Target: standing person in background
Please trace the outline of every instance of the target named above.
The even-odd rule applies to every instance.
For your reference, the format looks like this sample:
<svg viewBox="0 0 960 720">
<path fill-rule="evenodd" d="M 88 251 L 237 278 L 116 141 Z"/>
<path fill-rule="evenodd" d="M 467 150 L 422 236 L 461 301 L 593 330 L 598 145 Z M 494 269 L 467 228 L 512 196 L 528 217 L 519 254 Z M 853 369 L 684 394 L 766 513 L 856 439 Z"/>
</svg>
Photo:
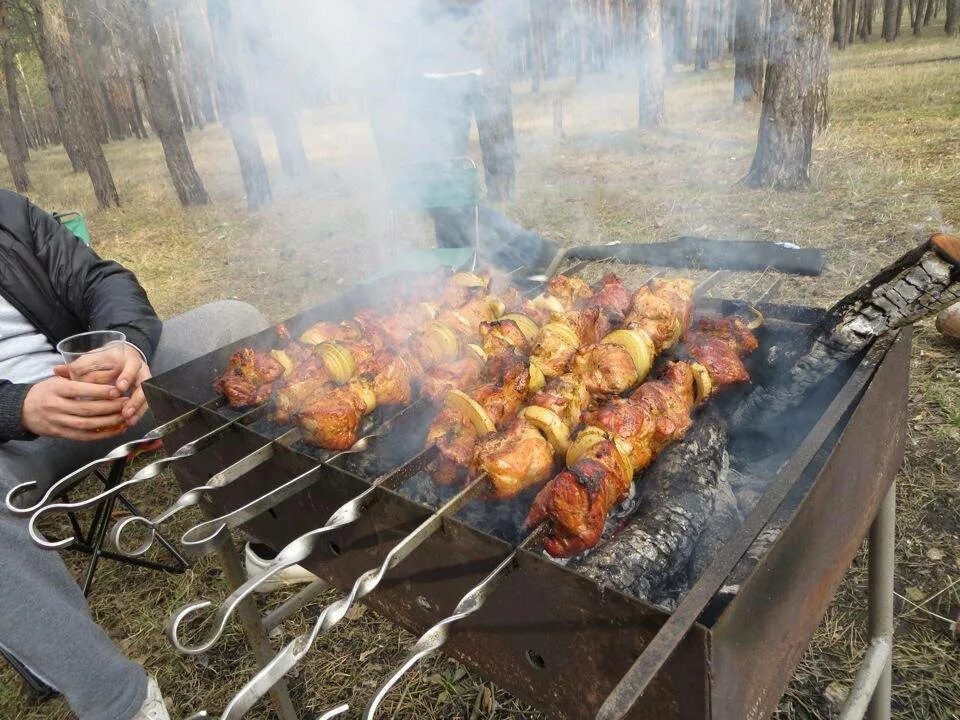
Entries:
<svg viewBox="0 0 960 720">
<path fill-rule="evenodd" d="M 366 22 L 375 23 L 379 57 L 368 93 L 370 115 L 378 151 L 390 185 L 402 185 L 411 163 L 438 163 L 467 156 L 471 125 L 481 102 L 480 83 L 485 72 L 490 72 L 484 47 L 486 26 L 484 3 L 480 0 L 399 0 L 386 8 L 379 4 L 369 7 Z M 522 265 L 534 268 L 545 268 L 557 252 L 557 244 L 519 226 L 491 208 L 480 206 L 479 213 L 481 259 L 509 270 Z M 436 242 L 439 247 L 473 247 L 476 241 L 475 212 L 473 207 L 456 208 L 434 208 L 429 211 L 435 225 Z"/>
</svg>

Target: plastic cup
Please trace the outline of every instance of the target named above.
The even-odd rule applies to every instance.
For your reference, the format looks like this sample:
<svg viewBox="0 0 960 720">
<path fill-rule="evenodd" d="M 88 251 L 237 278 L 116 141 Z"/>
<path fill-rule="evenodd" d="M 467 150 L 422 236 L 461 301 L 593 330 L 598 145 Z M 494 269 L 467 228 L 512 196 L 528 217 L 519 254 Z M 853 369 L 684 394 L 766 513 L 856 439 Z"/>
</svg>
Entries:
<svg viewBox="0 0 960 720">
<path fill-rule="evenodd" d="M 124 367 L 126 336 L 121 331 L 106 330 L 86 332 L 72 336 L 60 341 L 57 346 L 72 380 L 96 384 L 113 384 Z"/>
</svg>

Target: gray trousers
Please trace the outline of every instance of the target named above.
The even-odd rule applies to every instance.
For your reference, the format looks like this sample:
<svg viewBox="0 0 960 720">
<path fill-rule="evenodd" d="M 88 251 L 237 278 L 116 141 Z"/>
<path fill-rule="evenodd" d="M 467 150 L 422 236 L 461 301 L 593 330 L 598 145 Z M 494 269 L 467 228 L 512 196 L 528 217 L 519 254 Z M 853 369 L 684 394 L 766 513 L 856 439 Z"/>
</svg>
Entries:
<svg viewBox="0 0 960 720">
<path fill-rule="evenodd" d="M 130 720 L 145 700 L 147 679 L 144 669 L 124 656 L 92 618 L 80 588 L 57 553 L 37 547 L 27 535 L 26 520 L 0 509 L 0 646 L 53 688 L 63 694 L 79 720 Z M 199 307 L 165 322 L 161 339 L 150 367 L 156 375 L 222 346 L 263 329 L 268 323 L 254 307 L 235 301 L 220 301 Z M 81 465 L 102 456 L 124 440 L 141 436 L 150 426 L 146 420 L 128 433 L 129 437 L 86 443 L 48 438 L 0 444 L 0 489 L 3 497 L 13 485 L 30 480 L 38 481 L 42 490 Z"/>
</svg>

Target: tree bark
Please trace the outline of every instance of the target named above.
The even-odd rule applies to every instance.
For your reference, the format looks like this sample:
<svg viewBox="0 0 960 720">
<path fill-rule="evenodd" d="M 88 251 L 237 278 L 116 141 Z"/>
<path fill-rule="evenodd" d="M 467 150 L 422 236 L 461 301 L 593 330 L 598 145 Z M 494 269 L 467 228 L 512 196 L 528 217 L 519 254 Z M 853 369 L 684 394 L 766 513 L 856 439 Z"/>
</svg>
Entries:
<svg viewBox="0 0 960 720">
<path fill-rule="evenodd" d="M 5 107 L 0 102 L 0 147 L 7 159 L 16 190 L 21 193 L 27 192 L 31 186 L 24 159 L 19 152 L 9 113 Z"/>
<path fill-rule="evenodd" d="M 67 139 L 71 137 L 83 167 L 89 175 L 100 207 L 119 206 L 120 200 L 113 178 L 92 124 L 92 111 L 83 94 L 84 86 L 75 66 L 75 55 L 71 47 L 71 40 L 61 0 L 30 0 L 34 10 L 40 51 L 51 93 L 62 97 L 63 106 L 59 116 L 61 134 Z"/>
<path fill-rule="evenodd" d="M 529 45 L 529 67 L 531 78 L 531 92 L 539 93 L 543 71 L 542 38 L 542 29 L 539 14 L 539 0 L 527 0 L 528 5 L 529 31 L 528 39 Z"/>
<path fill-rule="evenodd" d="M 647 128 L 663 125 L 665 118 L 665 104 L 663 52 L 661 9 L 661 0 L 639 0 L 636 7 L 636 20 L 638 47 L 639 79 L 638 86 L 638 126 Z"/>
<path fill-rule="evenodd" d="M 769 0 L 736 0 L 734 52 L 735 57 L 734 102 L 758 102 L 762 99 L 766 57 L 766 38 L 770 4 Z"/>
<path fill-rule="evenodd" d="M 881 35 L 884 40 L 891 43 L 897 37 L 897 19 L 898 7 L 900 0 L 884 0 L 883 11 L 883 19 Z"/>
<path fill-rule="evenodd" d="M 18 78 L 15 50 L 10 30 L 10 21 L 7 15 L 7 7 L 5 2 L 0 2 L 0 52 L 2 52 L 3 74 L 6 89 L 9 111 L 9 122 L 14 138 L 14 152 L 21 163 L 29 160 L 29 150 L 27 134 L 21 106 L 17 84 Z"/>
<path fill-rule="evenodd" d="M 834 33 L 834 39 L 839 50 L 845 50 L 847 45 L 847 34 L 846 30 L 848 21 L 849 10 L 847 0 L 834 0 L 834 14 L 835 18 Z"/>
<path fill-rule="evenodd" d="M 937 3 L 935 0 L 927 0 L 926 11 L 924 15 L 923 22 L 923 26 L 929 26 L 935 15 Z"/>
<path fill-rule="evenodd" d="M 903 12 L 905 7 L 904 0 L 898 0 L 897 9 L 895 28 L 895 37 L 899 37 L 901 31 L 902 23 L 902 18 Z"/>
<path fill-rule="evenodd" d="M 19 56 L 14 54 L 14 62 L 19 83 L 23 87 L 26 100 L 26 113 L 25 120 L 29 126 L 27 137 L 28 144 L 32 149 L 41 148 L 45 148 L 48 143 L 48 137 L 43 131 L 38 114 L 34 105 L 29 85 L 26 81 L 23 71 Z"/>
<path fill-rule="evenodd" d="M 183 206 L 202 205 L 209 202 L 208 194 L 194 164 L 177 111 L 176 102 L 148 0 L 125 0 L 126 20 L 126 34 L 130 37 L 137 60 L 150 114 L 151 124 L 161 142 L 167 166 L 180 202 Z"/>
<path fill-rule="evenodd" d="M 272 193 L 266 166 L 261 151 L 254 126 L 249 115 L 249 106 L 231 8 L 229 0 L 207 0 L 207 11 L 214 51 L 220 112 L 223 123 L 229 131 L 239 162 L 247 199 L 248 210 L 254 211 L 264 208 L 272 202 Z"/>
<path fill-rule="evenodd" d="M 301 177 L 309 172 L 309 165 L 298 126 L 294 104 L 291 98 L 292 92 L 288 82 L 289 72 L 283 65 L 271 38 L 266 31 L 268 24 L 261 0 L 244 0 L 241 6 L 243 10 L 242 23 L 247 47 L 252 57 L 262 101 L 274 135 L 283 172 L 289 177 Z"/>
<path fill-rule="evenodd" d="M 818 120 L 825 107 L 826 81 L 829 70 L 830 6 L 820 0 L 778 0 L 771 5 L 770 30 L 770 45 L 756 152 L 747 181 L 750 186 L 792 189 L 808 184 L 813 139 Z"/>
<path fill-rule="evenodd" d="M 932 0 L 917 0 L 917 5 L 914 17 L 913 18 L 913 34 L 918 37 L 922 31 L 923 18 L 927 8 L 927 4 L 932 4 Z"/>
<path fill-rule="evenodd" d="M 960 26 L 960 0 L 946 0 L 946 9 L 945 32 L 948 37 L 957 37 Z"/>
<path fill-rule="evenodd" d="M 475 114 L 482 156 L 487 196 L 494 201 L 504 201 L 512 199 L 515 193 L 517 153 L 513 120 L 512 93 L 506 61 L 508 45 L 502 20 L 503 9 L 499 0 L 495 0 L 487 5 L 487 26 L 486 66 L 480 80 L 479 99 Z"/>
</svg>

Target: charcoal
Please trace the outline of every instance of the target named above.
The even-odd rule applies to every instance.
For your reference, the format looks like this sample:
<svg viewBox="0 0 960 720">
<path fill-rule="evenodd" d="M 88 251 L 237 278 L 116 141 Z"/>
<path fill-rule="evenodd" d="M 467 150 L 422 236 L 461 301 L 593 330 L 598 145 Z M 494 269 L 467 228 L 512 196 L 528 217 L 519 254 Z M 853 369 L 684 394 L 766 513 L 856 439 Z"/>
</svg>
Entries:
<svg viewBox="0 0 960 720">
<path fill-rule="evenodd" d="M 571 562 L 571 566 L 600 584 L 646 600 L 654 600 L 661 595 L 664 584 L 686 566 L 697 540 L 714 511 L 718 487 L 728 461 L 726 450 L 727 436 L 726 425 L 719 417 L 709 412 L 700 418 L 683 441 L 665 450 L 640 481 L 644 486 L 641 501 L 635 515 L 616 535 L 593 550 Z"/>
</svg>

